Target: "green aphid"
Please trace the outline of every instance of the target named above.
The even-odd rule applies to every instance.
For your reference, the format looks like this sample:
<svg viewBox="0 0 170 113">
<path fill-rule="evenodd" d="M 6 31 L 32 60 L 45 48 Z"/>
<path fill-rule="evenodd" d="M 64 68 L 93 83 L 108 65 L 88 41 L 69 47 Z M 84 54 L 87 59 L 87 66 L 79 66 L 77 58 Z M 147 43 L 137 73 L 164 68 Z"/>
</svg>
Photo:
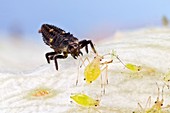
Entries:
<svg viewBox="0 0 170 113">
<path fill-rule="evenodd" d="M 132 71 L 137 72 L 141 70 L 141 66 L 138 66 L 130 63 L 126 63 L 128 64 L 125 64 L 125 67 Z"/>
<path fill-rule="evenodd" d="M 99 106 L 100 102 L 99 100 L 96 100 L 90 97 L 85 94 L 77 93 L 78 94 L 73 94 L 69 97 L 72 99 L 79 105 L 86 107 L 95 107 Z"/>
</svg>

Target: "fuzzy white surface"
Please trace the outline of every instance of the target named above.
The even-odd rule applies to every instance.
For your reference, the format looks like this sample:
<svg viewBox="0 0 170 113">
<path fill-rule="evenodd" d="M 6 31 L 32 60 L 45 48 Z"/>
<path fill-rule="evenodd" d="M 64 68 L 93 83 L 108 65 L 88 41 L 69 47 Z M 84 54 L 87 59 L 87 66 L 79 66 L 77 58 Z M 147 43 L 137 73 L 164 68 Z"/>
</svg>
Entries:
<svg viewBox="0 0 170 113">
<path fill-rule="evenodd" d="M 98 98 L 101 92 L 100 83 L 100 77 L 96 81 L 89 85 L 87 85 L 83 79 L 84 77 L 83 72 L 84 66 L 80 71 L 79 82 L 77 86 L 75 85 L 78 69 L 78 60 L 73 59 L 70 55 L 67 59 L 62 60 L 58 60 L 59 66 L 59 71 L 55 71 L 54 63 L 47 64 L 44 55 L 45 52 L 53 51 L 43 44 L 42 45 L 27 43 L 21 43 L 16 46 L 11 44 L 7 41 L 1 42 L 0 51 L 1 49 L 0 58 L 0 113 L 81 113 L 87 113 L 89 108 L 84 108 L 74 103 L 70 103 L 70 93 L 80 93 L 82 92 L 89 95 L 94 98 Z M 126 69 L 115 59 L 113 63 L 109 65 L 108 77 L 109 83 L 106 87 L 106 94 L 101 97 L 101 104 L 97 109 L 102 113 L 129 113 L 136 110 L 141 110 L 137 105 L 138 101 L 143 106 L 145 105 L 148 98 L 150 95 L 152 98 L 151 105 L 153 105 L 157 95 L 157 87 L 155 83 L 157 82 L 161 89 L 163 84 L 163 74 L 169 70 L 170 64 L 170 29 L 156 28 L 151 29 L 144 29 L 128 32 L 120 32 L 114 36 L 103 41 L 95 46 L 99 54 L 103 54 L 107 53 L 112 49 L 116 50 L 120 58 L 126 63 L 131 63 L 143 66 L 145 70 L 138 74 L 144 76 L 141 78 L 137 78 L 133 77 L 133 73 Z M 30 91 L 39 87 L 43 87 L 51 89 L 56 93 L 54 97 L 43 99 L 28 99 L 27 96 Z M 164 91 L 164 106 L 170 104 L 169 96 L 170 92 L 165 86 Z M 92 54 L 87 55 L 84 51 L 84 56 L 88 56 L 92 59 Z M 96 112 L 93 108 L 88 111 L 93 113 Z M 155 69 L 154 72 L 149 73 L 150 69 Z"/>
</svg>

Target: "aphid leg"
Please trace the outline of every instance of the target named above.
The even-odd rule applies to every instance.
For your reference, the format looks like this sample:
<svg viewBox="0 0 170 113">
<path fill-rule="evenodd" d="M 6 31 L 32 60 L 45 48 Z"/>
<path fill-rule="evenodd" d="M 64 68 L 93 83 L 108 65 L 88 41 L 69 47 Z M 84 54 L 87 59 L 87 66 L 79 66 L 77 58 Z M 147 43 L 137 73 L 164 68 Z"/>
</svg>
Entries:
<svg viewBox="0 0 170 113">
<path fill-rule="evenodd" d="M 101 89 L 103 89 L 104 84 L 103 83 L 102 73 L 100 77 L 101 81 Z M 101 95 L 104 94 L 105 90 L 104 92 L 105 88 L 103 91 L 101 90 Z M 102 94 L 102 92 L 103 92 L 103 93 Z"/>
<path fill-rule="evenodd" d="M 81 59 L 83 58 L 79 57 L 78 67 L 78 71 L 76 81 L 76 87 L 78 83 L 79 73 L 79 69 L 80 63 L 80 59 L 83 60 Z"/>
<path fill-rule="evenodd" d="M 163 95 L 164 97 L 163 93 L 164 95 L 163 89 L 164 91 L 165 83 L 162 87 L 162 98 L 161 102 L 163 106 L 164 98 Z"/>
<path fill-rule="evenodd" d="M 102 113 L 100 111 L 95 108 L 92 108 L 99 113 Z"/>
<path fill-rule="evenodd" d="M 85 65 L 85 61 L 87 60 L 89 64 L 90 62 L 90 61 L 88 57 L 87 56 L 84 60 L 81 58 L 79 59 L 83 62 L 82 63 L 80 66 L 81 69 L 82 65 L 86 66 Z"/>
<path fill-rule="evenodd" d="M 92 49 L 94 53 L 97 53 L 91 40 L 83 40 L 79 42 L 80 46 L 80 48 L 86 47 L 85 48 L 85 49 L 88 54 L 88 44 L 90 44 Z"/>
<path fill-rule="evenodd" d="M 57 53 L 55 52 L 48 52 L 50 53 L 46 53 L 45 56 L 47 60 L 48 63 L 50 63 L 50 59 L 49 56 L 53 56 Z"/>
<path fill-rule="evenodd" d="M 167 107 L 162 107 L 163 109 L 166 108 L 170 108 L 170 105 L 165 106 Z"/>
<path fill-rule="evenodd" d="M 157 82 L 156 83 L 158 90 L 157 103 L 159 101 L 160 93 L 160 89 Z M 162 91 L 162 98 L 163 96 L 163 89 Z"/>
<path fill-rule="evenodd" d="M 79 72 L 79 66 L 81 68 L 83 64 L 85 68 L 86 67 L 85 62 L 87 60 L 89 64 L 90 62 L 90 61 L 87 56 L 83 61 L 82 57 L 79 58 L 79 63 L 78 70 Z M 76 86 L 78 82 L 78 77 L 77 75 Z M 82 63 L 80 66 L 80 59 Z M 86 78 L 83 79 L 86 80 Z"/>
<path fill-rule="evenodd" d="M 151 100 L 151 96 L 149 96 L 146 103 L 144 109 L 140 103 L 138 103 L 139 108 L 141 109 L 142 113 L 145 113 L 145 111 L 149 103 L 149 107 L 150 109 Z"/>
<path fill-rule="evenodd" d="M 126 67 L 126 66 L 118 56 L 116 54 L 115 58 L 116 57 L 122 65 Z"/>
<path fill-rule="evenodd" d="M 113 60 L 109 60 L 111 61 L 107 61 L 99 64 L 102 64 L 100 65 L 108 64 L 113 62 Z"/>
<path fill-rule="evenodd" d="M 107 64 L 112 63 L 114 61 L 113 60 L 107 61 L 105 62 L 100 64 L 102 65 L 106 64 L 107 65 L 106 66 L 103 70 L 102 68 L 102 72 L 105 68 L 106 70 L 105 78 L 106 80 L 107 85 L 108 83 L 108 74 L 107 76 L 108 69 L 108 65 Z"/>
<path fill-rule="evenodd" d="M 113 49 L 110 54 L 109 52 L 110 56 L 111 55 L 115 57 L 116 57 L 117 61 L 118 59 L 119 61 L 122 65 L 126 67 L 125 63 L 117 56 L 119 55 L 116 55 L 116 53 Z"/>
<path fill-rule="evenodd" d="M 170 89 L 170 85 L 166 83 L 163 81 L 162 81 L 164 84 L 165 87 L 166 85 L 168 89 Z"/>
<path fill-rule="evenodd" d="M 112 63 L 113 60 L 106 62 L 100 64 L 103 65 L 105 64 L 106 65 L 101 71 L 103 72 L 105 69 L 105 79 L 102 83 L 102 74 L 101 77 L 101 89 L 103 86 L 103 91 L 105 95 L 105 88 L 106 82 L 108 85 L 108 74 L 107 76 L 108 70 L 108 65 L 106 64 Z"/>
<path fill-rule="evenodd" d="M 105 73 L 106 71 L 105 76 L 106 82 L 108 85 L 108 65 L 106 65 L 107 67 L 106 66 L 106 70 Z"/>
<path fill-rule="evenodd" d="M 88 113 L 90 113 L 90 107 L 88 107 Z"/>
<path fill-rule="evenodd" d="M 100 71 L 104 71 L 104 69 L 106 73 L 105 74 L 105 80 L 103 82 L 103 86 L 102 84 L 103 87 L 103 91 L 105 95 L 105 88 L 106 82 L 108 85 L 108 74 L 107 76 L 108 70 L 108 65 L 106 63 L 106 66 Z M 101 76 L 102 78 L 102 75 Z M 102 79 L 101 80 L 102 82 Z"/>
<path fill-rule="evenodd" d="M 66 54 L 62 55 L 54 55 L 54 59 L 56 70 L 58 70 L 58 66 L 57 59 L 63 59 L 67 58 L 68 55 Z"/>
<path fill-rule="evenodd" d="M 145 110 L 139 102 L 138 104 L 139 107 L 142 111 L 142 113 L 146 112 L 145 111 Z M 134 113 L 135 113 L 135 112 L 134 111 Z"/>
<path fill-rule="evenodd" d="M 151 96 L 149 96 L 145 105 L 145 110 L 149 104 L 149 109 L 151 105 Z"/>
</svg>

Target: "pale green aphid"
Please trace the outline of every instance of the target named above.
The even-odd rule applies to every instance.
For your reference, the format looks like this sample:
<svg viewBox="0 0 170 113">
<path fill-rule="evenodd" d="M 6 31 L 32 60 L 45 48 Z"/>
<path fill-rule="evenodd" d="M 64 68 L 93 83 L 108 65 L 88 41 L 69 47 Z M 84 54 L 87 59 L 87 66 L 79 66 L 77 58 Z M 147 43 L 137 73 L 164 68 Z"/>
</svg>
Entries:
<svg viewBox="0 0 170 113">
<path fill-rule="evenodd" d="M 100 61 L 104 58 L 102 56 L 96 55 L 96 57 L 86 66 L 84 71 L 85 79 L 87 83 L 91 83 L 91 82 L 96 80 L 99 76 L 101 74 L 100 63 Z"/>
<path fill-rule="evenodd" d="M 99 100 L 96 100 L 84 94 L 79 93 L 77 94 L 73 94 L 69 97 L 72 99 L 78 104 L 85 107 L 95 107 L 99 106 L 100 102 Z"/>
<path fill-rule="evenodd" d="M 141 66 L 139 66 L 129 63 L 126 64 L 123 62 L 122 61 L 118 56 L 117 54 L 116 56 L 116 51 L 112 50 L 110 54 L 111 54 L 112 58 L 115 57 L 120 61 L 121 64 L 122 62 L 122 66 L 123 65 L 128 69 L 132 71 L 137 72 L 141 70 Z"/>
<path fill-rule="evenodd" d="M 132 71 L 137 72 L 141 70 L 141 66 L 138 66 L 130 63 L 126 63 L 128 64 L 125 64 L 125 67 Z"/>
<path fill-rule="evenodd" d="M 141 113 L 164 113 L 163 110 L 163 109 L 168 108 L 170 107 L 170 105 L 168 105 L 165 107 L 163 107 L 164 100 L 163 97 L 163 91 L 164 87 L 163 85 L 162 92 L 162 99 L 160 99 L 160 89 L 157 83 L 156 84 L 158 88 L 158 95 L 156 100 L 154 104 L 154 106 L 153 104 L 151 108 L 146 108 L 144 109 L 140 104 L 139 102 L 138 104 L 139 106 L 143 112 Z M 147 101 L 146 106 L 151 103 L 151 97 L 150 95 Z"/>
<path fill-rule="evenodd" d="M 97 54 L 96 54 L 94 58 L 90 63 L 90 61 L 87 56 L 84 60 L 84 62 L 82 59 L 82 63 L 83 65 L 85 61 L 88 60 L 89 64 L 86 66 L 85 67 L 84 73 L 85 77 L 86 83 L 92 83 L 94 81 L 101 75 L 102 71 L 106 70 L 106 78 L 107 80 L 107 75 L 108 65 L 106 64 L 112 63 L 113 60 L 102 62 L 101 62 L 104 58 L 105 55 L 101 56 Z M 108 55 L 107 53 L 106 55 Z"/>
</svg>

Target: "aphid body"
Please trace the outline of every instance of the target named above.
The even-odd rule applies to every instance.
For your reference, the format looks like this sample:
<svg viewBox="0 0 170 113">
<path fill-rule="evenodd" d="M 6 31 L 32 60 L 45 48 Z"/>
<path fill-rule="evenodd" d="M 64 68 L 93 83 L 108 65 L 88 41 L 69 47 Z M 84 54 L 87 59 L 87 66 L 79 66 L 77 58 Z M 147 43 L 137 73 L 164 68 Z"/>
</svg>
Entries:
<svg viewBox="0 0 170 113">
<path fill-rule="evenodd" d="M 88 85 L 89 84 L 92 83 L 94 81 L 101 75 L 101 88 L 103 88 L 103 93 L 105 93 L 105 86 L 106 82 L 108 85 L 108 78 L 107 74 L 108 68 L 108 64 L 113 62 L 113 60 L 102 62 L 101 62 L 104 58 L 105 55 L 102 56 L 101 56 L 97 54 L 96 55 L 92 61 L 90 63 L 90 61 L 87 56 L 83 61 L 82 59 L 82 65 L 83 63 L 85 67 L 84 72 L 85 79 L 84 77 L 84 79 Z M 103 82 L 101 73 L 105 70 L 106 74 L 105 72 L 105 78 Z M 84 63 L 87 59 L 89 63 L 86 67 Z M 76 84 L 77 86 L 78 80 L 78 76 L 77 79 Z M 106 55 L 110 55 L 111 54 L 106 54 Z M 82 66 L 81 64 L 80 68 Z"/>
<path fill-rule="evenodd" d="M 101 57 L 97 55 L 85 68 L 84 73 L 86 82 L 88 83 L 92 83 L 91 82 L 96 80 L 99 76 L 101 73 L 100 61 L 102 60 L 102 57 Z"/>
<path fill-rule="evenodd" d="M 78 93 L 79 94 L 74 94 L 69 97 L 72 99 L 78 104 L 85 107 L 95 107 L 99 106 L 100 102 L 99 100 L 96 100 L 84 94 Z"/>
<path fill-rule="evenodd" d="M 160 101 L 158 97 L 157 100 L 156 100 L 154 105 L 150 108 L 146 110 L 146 113 L 162 113 L 162 108 L 164 100 L 163 99 L 161 100 Z"/>
<path fill-rule="evenodd" d="M 84 73 L 85 77 L 86 83 L 91 83 L 97 79 L 101 74 L 102 71 L 106 70 L 106 78 L 107 76 L 108 64 L 113 62 L 113 60 L 102 62 L 101 62 L 104 58 L 105 55 L 102 56 L 101 56 L 97 54 L 96 55 L 92 61 L 90 63 L 90 59 L 89 61 L 88 57 L 85 58 L 82 64 L 84 64 L 85 61 L 88 60 L 89 64 L 86 66 L 84 65 L 85 67 Z M 106 54 L 106 55 L 110 55 L 111 54 Z M 108 80 L 107 81 L 108 83 Z"/>
<path fill-rule="evenodd" d="M 125 67 L 132 71 L 137 72 L 141 70 L 141 66 L 138 66 L 130 63 L 126 63 L 128 64 L 125 64 Z"/>
</svg>

